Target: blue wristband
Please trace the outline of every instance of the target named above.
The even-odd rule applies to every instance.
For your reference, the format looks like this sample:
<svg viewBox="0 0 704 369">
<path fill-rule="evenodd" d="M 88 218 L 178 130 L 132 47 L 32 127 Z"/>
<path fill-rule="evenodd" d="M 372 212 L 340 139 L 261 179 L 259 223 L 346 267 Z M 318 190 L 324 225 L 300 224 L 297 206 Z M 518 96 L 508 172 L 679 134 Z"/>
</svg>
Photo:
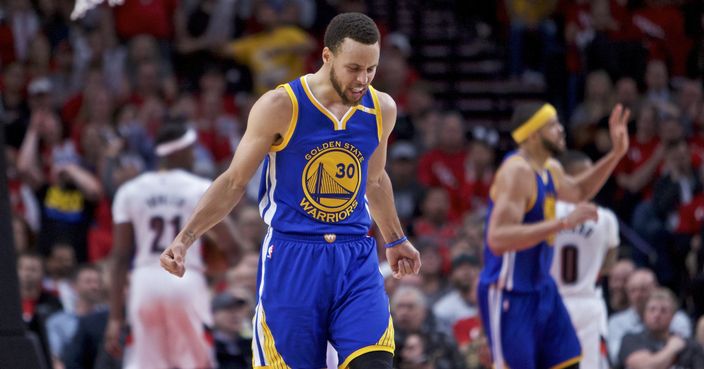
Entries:
<svg viewBox="0 0 704 369">
<path fill-rule="evenodd" d="M 395 241 L 385 244 L 385 248 L 391 248 L 400 244 L 408 240 L 406 236 L 404 236 L 399 239 Z"/>
</svg>

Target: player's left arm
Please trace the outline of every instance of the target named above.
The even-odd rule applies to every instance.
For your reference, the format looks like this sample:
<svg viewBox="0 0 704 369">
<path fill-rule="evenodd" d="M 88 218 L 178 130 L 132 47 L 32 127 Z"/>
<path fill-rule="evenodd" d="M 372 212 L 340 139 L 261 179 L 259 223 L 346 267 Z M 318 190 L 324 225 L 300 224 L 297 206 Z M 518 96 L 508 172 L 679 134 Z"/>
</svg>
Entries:
<svg viewBox="0 0 704 369">
<path fill-rule="evenodd" d="M 401 239 L 404 235 L 395 207 L 391 181 L 385 169 L 388 139 L 395 125 L 396 117 L 396 105 L 392 98 L 387 94 L 378 91 L 379 102 L 382 113 L 382 124 L 383 130 L 379 145 L 370 159 L 368 166 L 366 190 L 371 214 L 379 229 L 386 243 Z M 419 253 L 408 240 L 386 250 L 386 256 L 395 278 L 400 278 L 405 275 L 413 273 L 417 274 L 420 270 L 421 263 Z"/>
<path fill-rule="evenodd" d="M 576 203 L 590 200 L 598 193 L 628 149 L 629 143 L 629 139 L 627 125 L 630 115 L 630 110 L 623 108 L 619 103 L 612 111 L 609 120 L 609 128 L 612 145 L 612 149 L 589 169 L 584 171 L 577 176 L 570 176 L 565 173 L 561 165 L 555 159 L 550 159 L 547 165 L 551 172 L 558 186 L 558 198 L 565 201 Z"/>
</svg>

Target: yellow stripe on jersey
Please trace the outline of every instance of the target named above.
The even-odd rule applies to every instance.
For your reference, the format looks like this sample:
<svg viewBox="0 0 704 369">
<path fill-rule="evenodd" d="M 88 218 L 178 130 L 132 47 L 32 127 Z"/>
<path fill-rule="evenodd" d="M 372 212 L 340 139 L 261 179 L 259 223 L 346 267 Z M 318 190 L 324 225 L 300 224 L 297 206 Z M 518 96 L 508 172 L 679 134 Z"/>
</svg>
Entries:
<svg viewBox="0 0 704 369">
<path fill-rule="evenodd" d="M 276 145 L 271 146 L 270 150 L 276 152 L 283 150 L 289 142 L 295 130 L 298 118 L 298 111 L 299 111 L 297 99 L 294 93 L 291 88 L 289 84 L 284 84 L 279 86 L 284 88 L 292 102 L 292 114 L 288 129 L 282 138 L 282 142 Z"/>
<path fill-rule="evenodd" d="M 301 84 L 309 100 L 318 110 L 329 118 L 333 124 L 335 130 L 339 130 L 337 125 L 338 119 L 334 116 L 325 108 L 319 104 L 317 100 L 312 93 L 308 86 L 307 81 L 304 76 L 300 77 Z"/>
<path fill-rule="evenodd" d="M 348 122 L 356 112 L 357 110 L 361 110 L 358 106 L 354 106 L 343 116 L 342 120 L 340 123 L 342 127 L 341 129 L 344 130 L 346 129 L 346 126 Z"/>
<path fill-rule="evenodd" d="M 377 92 L 370 84 L 369 88 L 373 100 L 376 118 L 378 138 L 380 142 L 383 135 L 383 119 L 382 112 L 377 93 Z"/>
</svg>

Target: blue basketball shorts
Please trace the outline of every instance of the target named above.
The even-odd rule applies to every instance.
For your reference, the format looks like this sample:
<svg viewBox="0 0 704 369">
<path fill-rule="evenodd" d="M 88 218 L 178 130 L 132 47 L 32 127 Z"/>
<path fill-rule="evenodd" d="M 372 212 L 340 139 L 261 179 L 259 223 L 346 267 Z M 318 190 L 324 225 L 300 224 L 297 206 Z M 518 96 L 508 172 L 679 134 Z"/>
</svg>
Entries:
<svg viewBox="0 0 704 369">
<path fill-rule="evenodd" d="M 535 292 L 517 292 L 500 289 L 495 286 L 480 283 L 478 291 L 480 310 L 483 326 L 490 344 L 495 369 L 560 369 L 581 361 L 581 347 L 568 313 L 554 283 L 545 285 Z"/>
<path fill-rule="evenodd" d="M 394 332 L 382 276 L 379 270 L 376 243 L 372 237 L 337 235 L 333 242 L 327 242 L 323 235 L 294 235 L 277 232 L 270 229 L 266 236 L 260 257 L 258 276 L 258 301 L 254 316 L 253 361 L 255 368 L 271 368 L 318 369 L 326 367 L 327 341 L 337 350 L 340 368 L 346 368 L 353 359 L 367 352 L 378 351 L 394 352 Z"/>
</svg>

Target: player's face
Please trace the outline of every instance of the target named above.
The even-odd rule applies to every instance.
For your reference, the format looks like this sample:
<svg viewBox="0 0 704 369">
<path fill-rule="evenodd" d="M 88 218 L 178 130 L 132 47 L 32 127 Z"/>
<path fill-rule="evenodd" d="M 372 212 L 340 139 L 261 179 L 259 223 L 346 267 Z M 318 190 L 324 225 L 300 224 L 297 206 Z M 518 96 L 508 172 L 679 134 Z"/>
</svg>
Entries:
<svg viewBox="0 0 704 369">
<path fill-rule="evenodd" d="M 544 148 L 554 156 L 557 156 L 565 151 L 566 146 L 564 129 L 557 119 L 553 119 L 545 125 L 540 131 L 540 139 Z"/>
<path fill-rule="evenodd" d="M 358 104 L 366 92 L 374 77 L 378 66 L 380 50 L 378 42 L 371 45 L 362 44 L 347 37 L 340 46 L 336 53 L 332 53 L 328 48 L 324 54 L 325 63 L 330 63 L 330 80 L 333 87 L 346 105 L 354 105 Z"/>
</svg>

